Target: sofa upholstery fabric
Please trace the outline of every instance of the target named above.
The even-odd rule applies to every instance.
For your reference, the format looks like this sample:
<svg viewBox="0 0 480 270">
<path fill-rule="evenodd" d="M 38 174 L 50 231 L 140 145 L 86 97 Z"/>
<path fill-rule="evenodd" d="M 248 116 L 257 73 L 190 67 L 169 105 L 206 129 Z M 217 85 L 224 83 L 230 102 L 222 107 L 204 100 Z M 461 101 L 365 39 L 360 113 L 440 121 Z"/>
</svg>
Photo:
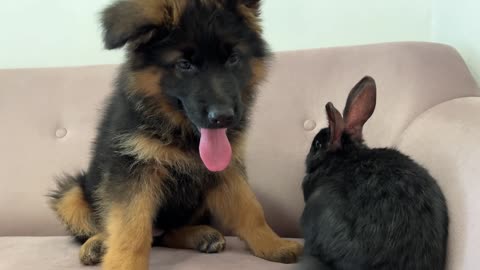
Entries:
<svg viewBox="0 0 480 270">
<path fill-rule="evenodd" d="M 406 42 L 276 53 L 268 79 L 262 86 L 252 118 L 251 132 L 247 142 L 247 165 L 250 182 L 264 208 L 268 221 L 282 237 L 301 238 L 298 221 L 304 205 L 301 190 L 305 157 L 313 137 L 326 123 L 324 108 L 326 102 L 331 101 L 342 110 L 347 95 L 352 86 L 367 74 L 377 80 L 378 94 L 376 111 L 364 130 L 366 142 L 371 146 L 397 146 L 426 166 L 439 181 L 446 194 L 452 216 L 449 260 L 450 270 L 474 269 L 480 247 L 475 241 L 480 238 L 480 188 L 478 179 L 480 154 L 478 141 L 480 137 L 480 91 L 463 60 L 453 48 L 439 44 Z M 46 194 L 54 185 L 54 177 L 63 173 L 71 173 L 86 168 L 90 155 L 91 144 L 105 98 L 111 92 L 117 66 L 90 66 L 82 67 L 7 70 L 0 70 L 0 197 L 0 269 L 82 269 L 78 262 L 78 247 L 65 237 L 65 232 L 47 206 Z M 229 238 L 227 252 L 219 255 L 204 255 L 189 251 L 154 249 L 152 259 L 152 269 L 293 269 L 289 266 L 266 262 L 246 254 L 241 244 L 233 238 Z"/>
</svg>

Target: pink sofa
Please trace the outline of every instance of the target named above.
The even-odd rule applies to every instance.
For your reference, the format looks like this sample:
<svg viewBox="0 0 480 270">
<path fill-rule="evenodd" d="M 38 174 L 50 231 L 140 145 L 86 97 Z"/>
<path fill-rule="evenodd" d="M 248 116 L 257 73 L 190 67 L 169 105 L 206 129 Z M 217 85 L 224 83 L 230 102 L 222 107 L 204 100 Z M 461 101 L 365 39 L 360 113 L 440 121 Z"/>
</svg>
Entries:
<svg viewBox="0 0 480 270">
<path fill-rule="evenodd" d="M 303 205 L 300 187 L 303 175 L 305 156 L 314 135 L 325 123 L 324 104 L 331 100 L 341 108 L 350 88 L 366 74 L 373 76 L 378 84 L 378 108 L 366 127 L 366 141 L 372 146 L 394 146 L 409 154 L 430 169 L 441 185 L 448 199 L 451 221 L 449 256 L 449 270 L 478 269 L 480 229 L 480 109 L 480 91 L 462 59 L 454 49 L 443 45 L 424 43 L 392 43 L 384 44 L 278 53 L 270 75 L 259 97 L 248 143 L 248 167 L 251 183 L 265 209 L 269 222 L 278 233 L 285 237 L 295 238 L 300 237 L 298 222 Z M 95 127 L 103 100 L 112 88 L 115 66 L 92 66 L 68 68 L 5 70 L 0 71 L 0 165 L 0 269 L 83 269 L 78 260 L 78 246 L 71 241 L 47 206 L 45 194 L 54 186 L 54 175 L 86 168 Z M 151 269 L 294 269 L 293 265 L 274 264 L 248 255 L 242 243 L 234 238 L 228 238 L 227 251 L 217 255 L 206 255 L 191 251 L 154 248 L 151 258 Z"/>
</svg>

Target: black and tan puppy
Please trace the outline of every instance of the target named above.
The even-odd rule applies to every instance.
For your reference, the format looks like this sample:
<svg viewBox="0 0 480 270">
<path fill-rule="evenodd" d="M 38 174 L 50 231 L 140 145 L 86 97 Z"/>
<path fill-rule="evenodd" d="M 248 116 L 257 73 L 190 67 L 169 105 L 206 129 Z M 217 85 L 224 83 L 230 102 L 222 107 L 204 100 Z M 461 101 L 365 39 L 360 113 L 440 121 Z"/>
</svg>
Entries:
<svg viewBox="0 0 480 270">
<path fill-rule="evenodd" d="M 109 100 L 93 149 L 93 156 L 88 170 L 78 175 L 61 179 L 56 190 L 52 193 L 51 206 L 71 233 L 82 242 L 80 258 L 85 265 L 103 262 L 103 270 L 147 270 L 154 228 L 166 232 L 154 242 L 172 248 L 198 249 L 203 252 L 218 252 L 224 249 L 225 241 L 221 233 L 203 222 L 205 217 L 212 217 L 244 240 L 255 255 L 268 260 L 286 263 L 294 263 L 302 249 L 299 244 L 280 239 L 266 223 L 263 211 L 247 182 L 243 159 L 244 137 L 257 86 L 264 79 L 269 58 L 268 48 L 262 37 L 259 22 L 259 0 L 122 0 L 114 3 L 103 12 L 104 41 L 108 49 L 127 47 L 127 62 L 121 67 L 115 89 Z"/>
</svg>

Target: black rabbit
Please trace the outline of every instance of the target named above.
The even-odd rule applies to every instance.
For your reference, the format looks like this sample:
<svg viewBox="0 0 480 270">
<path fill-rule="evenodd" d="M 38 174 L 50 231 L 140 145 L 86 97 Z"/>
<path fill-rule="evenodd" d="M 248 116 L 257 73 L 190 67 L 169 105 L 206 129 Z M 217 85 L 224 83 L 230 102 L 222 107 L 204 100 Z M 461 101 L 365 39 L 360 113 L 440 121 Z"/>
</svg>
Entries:
<svg viewBox="0 0 480 270">
<path fill-rule="evenodd" d="M 446 202 L 441 190 L 427 170 L 405 155 L 394 149 L 386 148 L 369 148 L 363 143 L 362 134 L 363 126 L 373 113 L 376 103 L 376 82 L 370 77 L 365 77 L 354 87 L 350 93 L 342 116 L 331 102 L 326 105 L 329 127 L 320 130 L 314 139 L 306 161 L 306 174 L 302 186 L 306 204 L 301 220 L 305 241 L 305 255 L 299 267 L 303 270 L 333 269 L 338 270 L 362 269 L 383 270 L 445 270 L 448 229 L 448 216 Z"/>
</svg>

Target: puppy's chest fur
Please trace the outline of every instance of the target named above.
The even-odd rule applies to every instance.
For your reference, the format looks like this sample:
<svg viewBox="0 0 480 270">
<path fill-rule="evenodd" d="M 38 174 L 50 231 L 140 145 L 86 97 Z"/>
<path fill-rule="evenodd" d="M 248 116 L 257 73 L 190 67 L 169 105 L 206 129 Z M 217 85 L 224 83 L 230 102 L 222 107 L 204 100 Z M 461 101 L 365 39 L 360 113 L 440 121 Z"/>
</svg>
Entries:
<svg viewBox="0 0 480 270">
<path fill-rule="evenodd" d="M 186 225 L 195 221 L 194 218 L 199 218 L 205 213 L 202 213 L 208 191 L 215 187 L 219 182 L 219 177 L 212 173 L 208 172 L 203 168 L 192 169 L 187 172 L 173 167 L 167 167 L 168 172 L 168 177 L 164 180 L 163 187 L 164 196 L 163 201 L 158 210 L 156 215 L 155 224 L 155 228 L 165 230 L 175 228 Z"/>
</svg>

